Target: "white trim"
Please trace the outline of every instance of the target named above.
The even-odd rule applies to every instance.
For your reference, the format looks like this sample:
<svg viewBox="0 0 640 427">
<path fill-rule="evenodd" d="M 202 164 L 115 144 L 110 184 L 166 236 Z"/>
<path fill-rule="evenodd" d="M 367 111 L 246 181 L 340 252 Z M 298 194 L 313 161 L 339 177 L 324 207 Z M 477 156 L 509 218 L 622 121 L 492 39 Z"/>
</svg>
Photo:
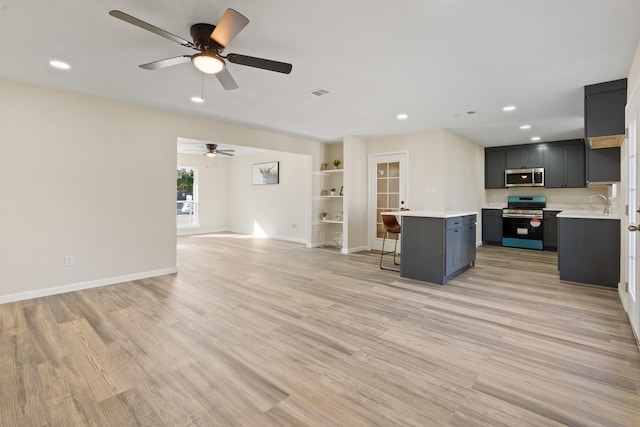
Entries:
<svg viewBox="0 0 640 427">
<path fill-rule="evenodd" d="M 362 246 L 358 247 L 345 249 L 342 250 L 342 253 L 349 254 L 365 251 L 369 251 L 369 247 L 367 246 Z"/>
<path fill-rule="evenodd" d="M 409 156 L 409 150 L 397 150 L 391 152 L 369 153 L 367 165 L 367 213 L 367 246 L 370 250 L 376 245 L 372 244 L 377 235 L 376 231 L 375 222 L 377 214 L 375 197 L 373 190 L 376 184 L 372 172 L 372 165 L 373 159 L 377 157 L 398 156 L 404 156 L 403 162 L 403 169 L 401 179 L 400 197 L 404 196 L 405 207 L 409 207 L 409 165 L 410 161 Z"/>
<path fill-rule="evenodd" d="M 81 290 L 116 284 L 121 283 L 154 277 L 172 274 L 176 274 L 178 271 L 176 267 L 162 269 L 142 272 L 126 275 L 106 278 L 60 286 L 53 287 L 31 291 L 17 293 L 0 296 L 0 304 L 25 300 L 59 294 Z"/>
</svg>

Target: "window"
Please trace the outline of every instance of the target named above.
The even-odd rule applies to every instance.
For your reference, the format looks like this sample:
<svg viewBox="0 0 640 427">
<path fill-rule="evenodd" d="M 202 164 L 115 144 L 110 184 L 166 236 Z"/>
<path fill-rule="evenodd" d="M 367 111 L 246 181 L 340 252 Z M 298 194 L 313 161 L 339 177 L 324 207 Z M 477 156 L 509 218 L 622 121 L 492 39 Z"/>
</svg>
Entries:
<svg viewBox="0 0 640 427">
<path fill-rule="evenodd" d="M 183 227 L 194 227 L 198 226 L 197 214 L 198 210 L 197 195 L 197 176 L 195 168 L 177 168 L 177 218 L 176 223 L 178 228 Z"/>
</svg>

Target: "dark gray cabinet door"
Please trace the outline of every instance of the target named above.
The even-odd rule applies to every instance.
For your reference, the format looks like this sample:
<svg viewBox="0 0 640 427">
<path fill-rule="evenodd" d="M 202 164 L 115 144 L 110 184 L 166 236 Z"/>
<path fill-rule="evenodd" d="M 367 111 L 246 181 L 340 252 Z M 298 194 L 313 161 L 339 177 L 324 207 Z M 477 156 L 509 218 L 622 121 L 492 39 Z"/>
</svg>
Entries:
<svg viewBox="0 0 640 427">
<path fill-rule="evenodd" d="M 552 188 L 560 188 L 566 186 L 566 150 L 565 146 L 555 146 L 551 145 L 547 151 L 547 159 L 545 167 L 545 187 Z"/>
<path fill-rule="evenodd" d="M 585 169 L 585 147 L 582 141 L 566 146 L 566 187 L 573 188 L 582 188 L 586 186 Z"/>
<path fill-rule="evenodd" d="M 495 150 L 485 149 L 485 188 L 490 189 L 505 188 L 504 171 L 506 168 L 506 150 Z"/>
<path fill-rule="evenodd" d="M 613 219 L 558 218 L 558 263 L 561 280 L 592 284 L 616 288 L 620 279 L 620 220 Z"/>
<path fill-rule="evenodd" d="M 619 147 L 613 148 L 588 150 L 588 178 L 589 182 L 619 182 L 621 178 L 620 165 L 621 160 Z"/>
<path fill-rule="evenodd" d="M 553 250 L 557 249 L 558 245 L 558 227 L 556 215 L 561 211 L 549 211 L 545 210 L 543 216 L 543 240 L 544 248 Z"/>
<path fill-rule="evenodd" d="M 585 132 L 587 139 L 593 137 L 624 134 L 625 124 L 625 114 L 627 83 L 627 78 L 614 81 L 585 86 Z"/>
<path fill-rule="evenodd" d="M 507 169 L 531 168 L 538 167 L 543 167 L 544 150 L 542 146 L 538 144 L 532 144 L 528 146 L 510 149 L 507 149 L 506 158 Z"/>
<path fill-rule="evenodd" d="M 458 228 L 454 229 L 446 230 L 446 240 L 445 245 L 446 249 L 445 270 L 445 275 L 449 275 L 456 271 L 462 263 L 462 247 L 464 239 L 463 237 L 462 228 Z"/>
<path fill-rule="evenodd" d="M 476 225 L 474 220 L 474 224 L 466 224 L 464 227 L 464 240 L 463 244 L 464 258 L 462 265 L 463 266 L 475 263 L 476 253 Z"/>
<path fill-rule="evenodd" d="M 627 79 L 618 80 L 585 86 L 585 100 L 584 104 L 585 122 L 585 132 L 587 147 L 589 144 L 589 138 L 603 136 L 620 135 L 625 133 L 625 114 L 627 83 Z M 616 182 L 621 180 L 620 167 L 620 147 L 587 150 L 587 179 L 591 182 Z"/>
<path fill-rule="evenodd" d="M 545 166 L 545 187 L 552 188 L 581 188 L 585 186 L 585 148 L 582 140 L 571 140 L 571 142 L 552 144 L 548 144 Z"/>
<path fill-rule="evenodd" d="M 503 232 L 502 225 L 502 209 L 482 209 L 482 238 L 483 244 L 496 245 L 502 245 L 502 236 Z"/>
</svg>

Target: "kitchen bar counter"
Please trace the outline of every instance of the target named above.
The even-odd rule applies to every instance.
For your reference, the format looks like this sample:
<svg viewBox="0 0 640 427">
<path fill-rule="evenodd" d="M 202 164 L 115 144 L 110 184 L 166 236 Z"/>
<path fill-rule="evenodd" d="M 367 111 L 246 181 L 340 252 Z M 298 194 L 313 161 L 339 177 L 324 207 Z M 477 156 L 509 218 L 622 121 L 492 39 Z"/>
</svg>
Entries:
<svg viewBox="0 0 640 427">
<path fill-rule="evenodd" d="M 417 217 L 440 218 L 449 218 L 470 215 L 477 215 L 477 212 L 471 211 L 422 211 L 418 210 L 414 211 L 410 210 L 404 211 L 393 211 L 381 212 L 381 214 L 386 215 L 406 216 Z"/>
<path fill-rule="evenodd" d="M 444 284 L 449 280 L 474 265 L 475 261 L 476 223 L 477 213 L 472 211 L 391 211 L 381 213 L 387 215 L 396 215 L 400 217 L 402 226 L 401 239 L 401 258 L 400 273 L 402 277 L 439 284 Z"/>
</svg>

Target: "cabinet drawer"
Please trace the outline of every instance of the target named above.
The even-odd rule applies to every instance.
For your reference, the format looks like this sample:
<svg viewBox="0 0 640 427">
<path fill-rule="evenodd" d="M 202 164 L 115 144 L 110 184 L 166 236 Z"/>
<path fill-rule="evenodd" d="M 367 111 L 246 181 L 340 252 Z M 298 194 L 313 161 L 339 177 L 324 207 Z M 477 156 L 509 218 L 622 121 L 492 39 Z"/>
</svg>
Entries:
<svg viewBox="0 0 640 427">
<path fill-rule="evenodd" d="M 446 218 L 446 230 L 451 229 L 458 228 L 462 227 L 464 217 L 452 217 L 450 218 Z"/>
<path fill-rule="evenodd" d="M 466 225 L 472 224 L 476 223 L 476 215 L 467 215 L 463 217 L 463 224 Z"/>
<path fill-rule="evenodd" d="M 482 209 L 482 215 L 485 216 L 497 216 L 501 217 L 503 212 L 503 210 L 501 209 Z"/>
</svg>

